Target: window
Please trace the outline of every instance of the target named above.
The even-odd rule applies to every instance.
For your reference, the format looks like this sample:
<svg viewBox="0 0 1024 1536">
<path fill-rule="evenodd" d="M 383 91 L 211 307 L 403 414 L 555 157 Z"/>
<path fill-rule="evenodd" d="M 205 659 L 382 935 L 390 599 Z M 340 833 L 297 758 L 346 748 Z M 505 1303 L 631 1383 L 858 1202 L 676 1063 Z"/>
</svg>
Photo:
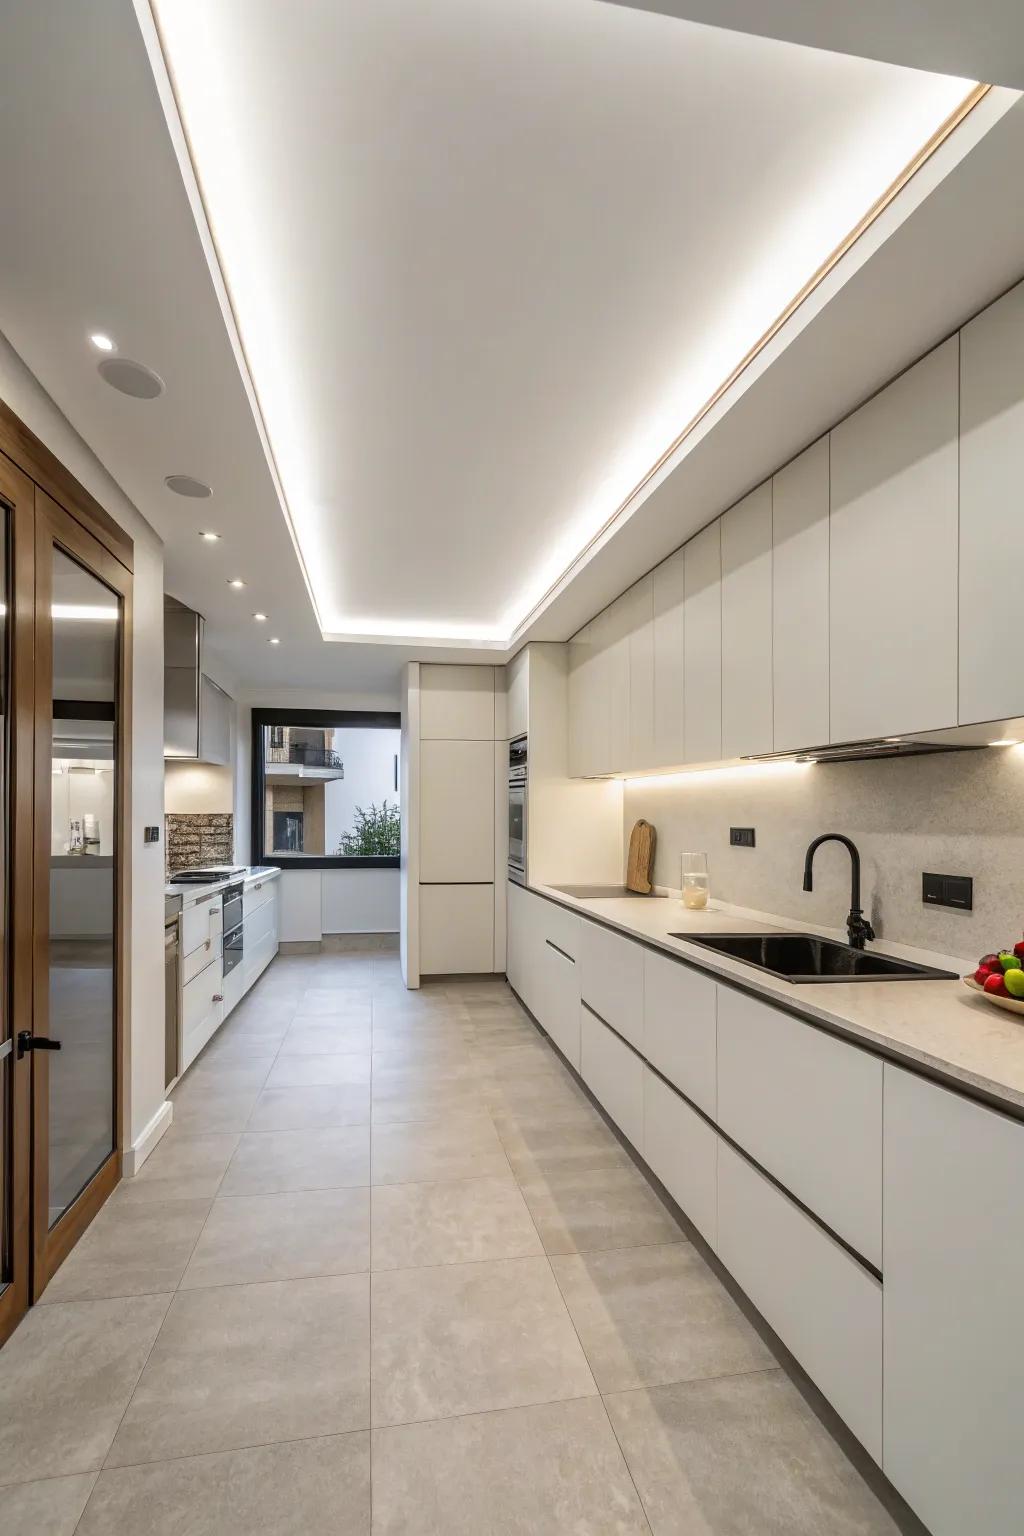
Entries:
<svg viewBox="0 0 1024 1536">
<path fill-rule="evenodd" d="M 252 713 L 253 775 L 252 824 L 254 862 L 309 867 L 387 867 L 398 865 L 400 824 L 398 760 L 400 741 L 400 715 L 388 712 L 342 712 L 254 709 Z"/>
</svg>

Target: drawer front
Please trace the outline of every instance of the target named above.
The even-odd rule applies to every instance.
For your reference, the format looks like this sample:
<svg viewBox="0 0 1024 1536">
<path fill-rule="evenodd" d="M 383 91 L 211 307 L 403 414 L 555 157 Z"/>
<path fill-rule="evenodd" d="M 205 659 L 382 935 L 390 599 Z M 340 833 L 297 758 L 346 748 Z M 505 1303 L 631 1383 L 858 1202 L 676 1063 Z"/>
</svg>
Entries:
<svg viewBox="0 0 1024 1536">
<path fill-rule="evenodd" d="M 271 901 L 276 897 L 277 878 L 271 877 L 246 886 L 243 892 L 243 918 L 247 918 L 253 913 Z"/>
<path fill-rule="evenodd" d="M 222 898 L 219 892 L 215 897 L 202 900 L 194 906 L 183 910 L 181 918 L 181 940 L 182 954 L 186 957 L 202 946 L 209 953 L 212 949 L 212 941 L 220 937 L 222 930 Z"/>
<path fill-rule="evenodd" d="M 223 1019 L 223 981 L 221 960 L 217 959 L 182 987 L 182 1070 L 189 1066 L 218 1028 Z"/>
<path fill-rule="evenodd" d="M 644 1068 L 644 1157 L 651 1169 L 712 1248 L 717 1248 L 717 1175 L 718 1137 L 714 1129 L 649 1068 Z"/>
<path fill-rule="evenodd" d="M 643 1051 L 643 970 L 644 952 L 640 945 L 585 920 L 579 928 L 579 946 L 580 990 L 582 1002 L 639 1050 Z"/>
<path fill-rule="evenodd" d="M 540 994 L 538 998 L 537 1019 L 563 1054 L 579 1072 L 580 1066 L 580 985 L 575 963 L 545 941 L 541 946 L 540 960 L 541 976 Z"/>
<path fill-rule="evenodd" d="M 643 1153 L 643 1080 L 644 1066 L 642 1060 L 609 1029 L 585 1006 L 581 1006 L 580 1014 L 581 1046 L 581 1076 L 610 1117 L 639 1152 Z"/>
<path fill-rule="evenodd" d="M 211 930 L 211 937 L 183 957 L 181 963 L 182 985 L 187 984 L 222 955 L 222 935 L 219 921 L 215 930 Z"/>
<path fill-rule="evenodd" d="M 649 952 L 644 953 L 644 1054 L 655 1067 L 708 1115 L 715 1117 L 717 1104 L 716 1081 L 716 1038 L 717 986 L 712 979 L 680 963 Z"/>
<path fill-rule="evenodd" d="M 880 1270 L 882 1262 L 882 1061 L 731 988 L 718 987 L 718 1124 L 733 1140 L 851 1246 Z"/>
<path fill-rule="evenodd" d="M 733 1276 L 874 1459 L 882 1461 L 882 1286 L 800 1209 L 724 1142 L 720 1142 L 718 1160 L 718 1254 Z"/>
<path fill-rule="evenodd" d="M 550 942 L 574 960 L 578 960 L 579 938 L 581 920 L 573 913 L 541 898 L 535 898 L 540 908 L 540 928 L 543 939 Z"/>
<path fill-rule="evenodd" d="M 243 945 L 244 951 L 257 944 L 270 932 L 276 928 L 276 907 L 268 902 L 245 917 L 243 925 Z"/>
</svg>

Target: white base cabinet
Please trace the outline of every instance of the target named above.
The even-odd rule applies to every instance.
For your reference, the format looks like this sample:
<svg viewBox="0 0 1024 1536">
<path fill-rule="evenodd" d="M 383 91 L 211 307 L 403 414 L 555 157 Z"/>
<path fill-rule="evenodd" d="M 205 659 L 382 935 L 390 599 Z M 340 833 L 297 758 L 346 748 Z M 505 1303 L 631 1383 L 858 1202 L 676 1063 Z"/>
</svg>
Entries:
<svg viewBox="0 0 1024 1536">
<path fill-rule="evenodd" d="M 643 1005 L 644 1009 L 643 1052 L 649 1062 L 707 1115 L 715 1117 L 717 1102 L 717 986 L 713 979 L 672 959 L 648 951 L 644 952 Z"/>
<path fill-rule="evenodd" d="M 1021 1530 L 1024 1517 L 1024 1457 L 1021 1450 L 1021 1422 L 1024 1399 L 1024 1125 L 896 1067 L 885 1064 L 885 1125 L 884 1312 L 885 1316 L 884 1471 L 935 1536 L 1007 1536 Z"/>
<path fill-rule="evenodd" d="M 882 1452 L 882 1285 L 806 1214 L 726 1143 L 720 1142 L 718 1162 L 718 1254 L 724 1264 L 871 1455 L 880 1464 Z"/>
<path fill-rule="evenodd" d="M 580 1015 L 580 1074 L 606 1112 L 637 1150 L 643 1153 L 644 1137 L 644 1065 L 641 1058 L 583 1004 Z"/>
<path fill-rule="evenodd" d="M 182 986 L 181 1043 L 180 1072 L 184 1071 L 194 1060 L 220 1026 L 225 1016 L 224 1007 L 222 959 L 218 953 L 216 959 Z"/>
<path fill-rule="evenodd" d="M 643 1048 L 643 950 L 639 945 L 593 923 L 583 922 L 580 929 L 579 948 L 580 996 L 589 1009 L 638 1049 Z"/>
<path fill-rule="evenodd" d="M 652 1170 L 713 1250 L 717 1250 L 717 1164 L 719 1139 L 714 1129 L 648 1067 L 644 1068 L 644 1132 L 643 1155 Z"/>
<path fill-rule="evenodd" d="M 433 884 L 420 886 L 420 970 L 422 975 L 491 973 L 493 968 L 494 942 L 494 893 L 492 884 Z"/>
</svg>

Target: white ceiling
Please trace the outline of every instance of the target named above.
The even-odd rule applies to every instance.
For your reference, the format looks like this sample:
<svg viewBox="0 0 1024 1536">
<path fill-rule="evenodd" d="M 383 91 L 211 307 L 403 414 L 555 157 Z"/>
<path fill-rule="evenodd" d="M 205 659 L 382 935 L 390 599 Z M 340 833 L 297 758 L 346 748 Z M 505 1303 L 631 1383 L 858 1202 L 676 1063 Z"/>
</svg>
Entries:
<svg viewBox="0 0 1024 1536">
<path fill-rule="evenodd" d="M 924 70 L 962 74 L 1002 86 L 1024 88 L 1024 8 L 1018 0 L 896 0 L 860 0 L 829 4 L 805 0 L 608 0 L 616 4 L 826 49 L 894 62 Z"/>
<path fill-rule="evenodd" d="M 282 6 L 278 0 L 157 0 L 154 10 L 209 221 L 325 632 L 506 639 L 808 277 L 967 92 L 967 83 L 576 0 L 383 0 Z"/>
<path fill-rule="evenodd" d="M 1 0 L 0 327 L 166 543 L 167 589 L 207 615 L 209 641 L 244 688 L 393 691 L 400 662 L 443 638 L 438 657 L 490 654 L 464 635 L 503 637 L 653 461 L 771 319 L 966 88 L 951 82 L 583 0 L 302 0 L 161 0 L 160 20 L 218 248 L 214 251 L 154 39 L 145 0 Z M 887 226 L 792 332 L 771 363 L 666 483 L 621 521 L 553 600 L 530 633 L 562 638 L 636 576 L 895 370 L 1024 270 L 1024 212 L 1007 192 L 1021 157 L 1024 122 L 994 95 Z M 163 377 L 168 389 L 156 402 L 129 401 L 100 382 L 87 336 L 98 328 Z M 326 630 L 404 633 L 404 643 L 324 645 L 282 504 L 283 487 Z M 169 473 L 192 473 L 215 487 L 211 501 L 184 501 L 163 487 Z M 203 545 L 197 533 L 212 524 L 223 540 Z"/>
</svg>

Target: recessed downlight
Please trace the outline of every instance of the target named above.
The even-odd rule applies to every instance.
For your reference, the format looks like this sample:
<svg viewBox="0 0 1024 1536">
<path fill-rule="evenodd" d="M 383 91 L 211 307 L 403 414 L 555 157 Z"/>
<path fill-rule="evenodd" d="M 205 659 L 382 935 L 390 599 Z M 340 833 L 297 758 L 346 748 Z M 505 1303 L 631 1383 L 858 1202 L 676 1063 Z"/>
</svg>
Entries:
<svg viewBox="0 0 1024 1536">
<path fill-rule="evenodd" d="M 268 643 L 275 646 L 281 643 L 279 637 L 270 637 Z"/>
<path fill-rule="evenodd" d="M 212 496 L 212 488 L 207 484 L 190 475 L 178 474 L 173 474 L 165 477 L 165 484 L 169 490 L 181 496 L 196 499 L 206 499 Z"/>
<path fill-rule="evenodd" d="M 156 398 L 164 392 L 164 382 L 154 371 L 137 362 L 119 357 L 107 357 L 97 365 L 99 374 L 112 388 L 129 397 L 146 400 Z"/>
<path fill-rule="evenodd" d="M 266 613 L 257 611 L 252 616 L 254 621 L 260 623 L 266 622 L 268 617 Z"/>
<path fill-rule="evenodd" d="M 93 333 L 89 338 L 93 346 L 102 352 L 109 353 L 115 351 L 115 344 L 111 337 L 104 333 Z"/>
<path fill-rule="evenodd" d="M 207 542 L 216 542 L 220 540 L 221 536 L 219 533 L 212 531 L 201 531 L 200 534 L 201 539 Z"/>
<path fill-rule="evenodd" d="M 245 582 L 241 579 L 237 578 L 233 578 L 228 581 L 229 586 L 234 589 L 241 589 L 245 587 Z"/>
</svg>

